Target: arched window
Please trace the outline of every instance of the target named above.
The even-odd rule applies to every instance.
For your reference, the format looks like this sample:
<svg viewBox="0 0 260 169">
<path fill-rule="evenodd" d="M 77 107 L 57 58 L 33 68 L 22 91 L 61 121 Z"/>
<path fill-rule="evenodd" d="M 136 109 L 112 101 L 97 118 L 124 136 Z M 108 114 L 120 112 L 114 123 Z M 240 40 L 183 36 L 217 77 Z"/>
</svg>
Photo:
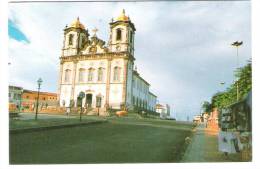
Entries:
<svg viewBox="0 0 260 169">
<path fill-rule="evenodd" d="M 86 70 L 82 68 L 80 68 L 79 71 L 79 76 L 78 81 L 81 82 L 85 82 L 86 72 Z"/>
<path fill-rule="evenodd" d="M 118 28 L 116 31 L 116 40 L 121 40 L 122 36 L 122 32 L 121 29 Z"/>
<path fill-rule="evenodd" d="M 89 68 L 88 71 L 88 81 L 93 81 L 94 75 L 94 69 L 93 68 Z"/>
<path fill-rule="evenodd" d="M 66 69 L 65 72 L 65 76 L 64 81 L 66 82 L 70 82 L 71 70 L 70 69 Z"/>
<path fill-rule="evenodd" d="M 103 81 L 104 72 L 104 68 L 101 68 L 101 66 L 98 70 L 98 81 Z"/>
<path fill-rule="evenodd" d="M 69 45 L 73 45 L 73 39 L 74 35 L 72 34 L 70 34 L 69 37 Z"/>
<path fill-rule="evenodd" d="M 121 68 L 116 66 L 115 68 L 114 66 L 114 71 L 113 80 L 116 81 L 120 81 L 120 75 L 121 71 L 120 73 Z"/>
</svg>

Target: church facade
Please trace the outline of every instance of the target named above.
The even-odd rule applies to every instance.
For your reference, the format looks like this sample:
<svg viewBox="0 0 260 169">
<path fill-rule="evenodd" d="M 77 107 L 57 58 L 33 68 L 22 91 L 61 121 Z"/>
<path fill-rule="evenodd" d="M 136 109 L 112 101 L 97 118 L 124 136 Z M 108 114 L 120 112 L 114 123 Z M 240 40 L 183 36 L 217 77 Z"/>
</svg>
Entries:
<svg viewBox="0 0 260 169">
<path fill-rule="evenodd" d="M 155 108 L 157 97 L 149 91 L 150 85 L 147 81 L 142 78 L 135 68 L 134 61 L 135 61 L 134 52 L 134 38 L 136 29 L 129 17 L 125 15 L 125 11 L 123 10 L 119 17 L 112 21 L 110 24 L 109 40 L 107 44 L 96 35 L 96 29 L 94 30 L 94 34 L 90 37 L 89 31 L 83 26 L 78 17 L 70 26 L 66 26 L 64 30 L 64 37 L 62 53 L 60 59 L 60 66 L 58 92 L 58 98 L 60 106 L 64 106 L 68 107 L 73 104 L 75 106 L 77 105 L 78 97 L 80 92 L 83 92 L 85 95 L 82 106 L 96 108 L 98 104 L 102 108 L 112 107 L 110 108 L 118 109 L 123 105 L 130 109 L 136 106 L 148 110 L 155 111 Z"/>
</svg>

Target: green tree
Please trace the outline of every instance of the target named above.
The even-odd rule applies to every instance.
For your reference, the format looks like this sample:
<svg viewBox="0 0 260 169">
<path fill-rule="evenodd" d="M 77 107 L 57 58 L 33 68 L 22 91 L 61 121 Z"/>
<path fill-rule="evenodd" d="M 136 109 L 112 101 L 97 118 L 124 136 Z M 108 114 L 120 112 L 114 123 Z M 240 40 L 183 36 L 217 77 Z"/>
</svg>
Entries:
<svg viewBox="0 0 260 169">
<path fill-rule="evenodd" d="M 210 111 L 211 113 L 211 103 L 207 101 L 204 101 L 202 105 L 203 114 L 205 112 L 209 113 Z"/>
<path fill-rule="evenodd" d="M 249 60 L 247 65 L 236 70 L 238 71 L 235 72 L 235 76 L 237 80 L 232 84 L 223 92 L 219 92 L 213 95 L 211 101 L 212 108 L 222 108 L 230 105 L 236 102 L 237 102 L 237 84 L 239 93 L 238 96 L 238 101 L 242 100 L 248 93 L 252 88 L 252 67 L 251 60 Z"/>
</svg>

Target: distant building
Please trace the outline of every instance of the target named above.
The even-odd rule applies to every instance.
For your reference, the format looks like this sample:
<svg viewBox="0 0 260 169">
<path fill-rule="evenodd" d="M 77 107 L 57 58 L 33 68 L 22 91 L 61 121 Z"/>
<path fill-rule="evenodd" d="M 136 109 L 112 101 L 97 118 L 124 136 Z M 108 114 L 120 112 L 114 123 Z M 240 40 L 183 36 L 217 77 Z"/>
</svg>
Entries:
<svg viewBox="0 0 260 169">
<path fill-rule="evenodd" d="M 166 111 L 167 117 L 170 117 L 170 108 L 169 104 L 166 104 Z"/>
<path fill-rule="evenodd" d="M 22 97 L 23 89 L 22 87 L 14 86 L 9 86 L 9 104 L 14 105 L 12 106 L 17 108 L 16 109 L 18 108 L 19 110 L 21 106 Z"/>
<path fill-rule="evenodd" d="M 202 120 L 201 115 L 197 115 L 193 117 L 193 122 L 196 123 L 201 123 L 201 118 Z"/>
<path fill-rule="evenodd" d="M 156 112 L 161 114 L 159 115 L 163 118 L 169 118 L 170 116 L 170 106 L 167 104 L 156 104 Z"/>
<path fill-rule="evenodd" d="M 28 110 L 32 111 L 35 107 L 37 99 L 38 93 L 38 91 L 34 91 L 21 88 L 23 87 L 13 86 L 9 86 L 9 112 L 12 108 L 12 111 L 15 111 L 23 109 L 24 110 Z M 57 95 L 56 93 L 44 92 L 39 92 L 39 106 L 43 107 L 44 105 L 45 107 L 52 106 L 57 106 Z"/>
<path fill-rule="evenodd" d="M 169 118 L 170 116 L 170 106 L 168 104 L 162 105 L 164 104 L 156 104 L 156 112 L 159 113 L 161 118 Z"/>
<path fill-rule="evenodd" d="M 22 97 L 22 105 L 24 109 L 26 109 L 33 110 L 35 107 L 37 99 L 38 93 L 37 91 L 27 90 L 23 90 Z M 39 92 L 39 106 L 43 107 L 44 105 L 45 107 L 52 106 L 56 106 L 57 104 L 57 95 L 56 93 L 44 92 Z"/>
</svg>

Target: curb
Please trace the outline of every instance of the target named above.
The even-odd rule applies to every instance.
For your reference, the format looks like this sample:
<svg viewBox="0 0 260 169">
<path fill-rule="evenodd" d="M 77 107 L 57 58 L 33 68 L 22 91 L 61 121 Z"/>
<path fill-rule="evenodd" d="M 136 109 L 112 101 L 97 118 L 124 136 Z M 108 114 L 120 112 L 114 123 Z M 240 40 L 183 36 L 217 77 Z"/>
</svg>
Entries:
<svg viewBox="0 0 260 169">
<path fill-rule="evenodd" d="M 101 121 L 95 121 L 80 123 L 69 124 L 59 125 L 50 126 L 40 127 L 29 128 L 17 129 L 11 129 L 9 130 L 9 134 L 14 134 L 30 132 L 41 131 L 56 129 L 65 128 L 81 126 L 93 124 L 97 124 L 101 123 L 108 122 L 107 120 L 103 120 Z"/>
</svg>

